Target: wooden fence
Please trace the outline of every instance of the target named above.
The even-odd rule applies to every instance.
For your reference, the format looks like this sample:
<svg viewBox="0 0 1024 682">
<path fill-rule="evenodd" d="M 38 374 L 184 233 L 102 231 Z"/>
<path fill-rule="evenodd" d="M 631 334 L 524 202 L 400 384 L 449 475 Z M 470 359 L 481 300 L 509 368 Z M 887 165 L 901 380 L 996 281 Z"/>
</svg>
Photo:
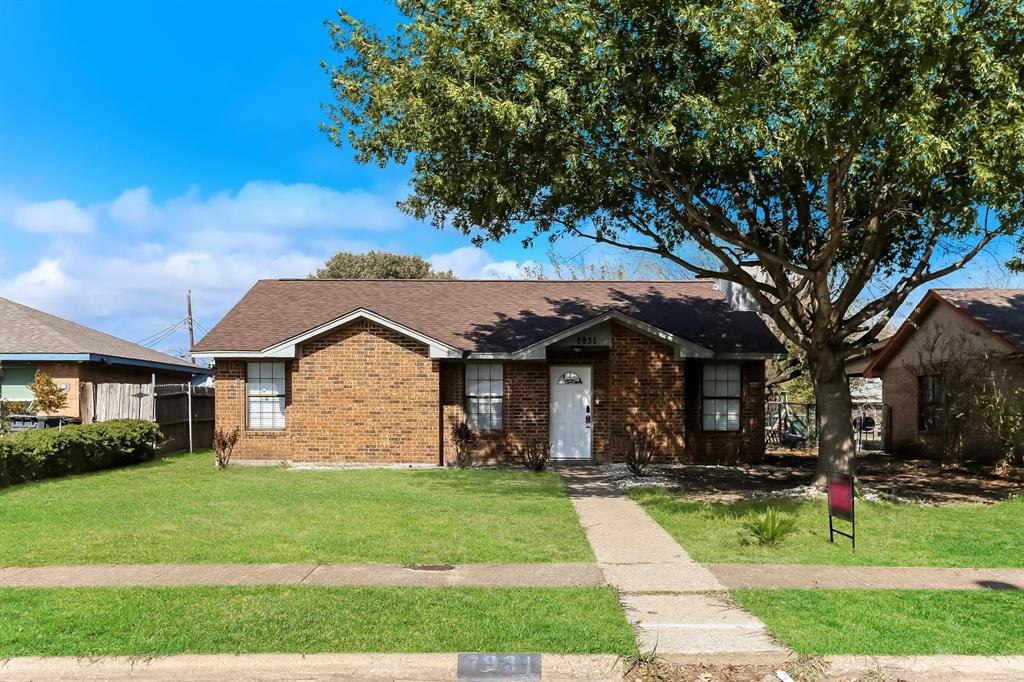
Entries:
<svg viewBox="0 0 1024 682">
<path fill-rule="evenodd" d="M 81 415 L 83 423 L 107 421 L 115 419 L 141 419 L 153 421 L 159 424 L 165 438 L 158 450 L 161 454 L 190 449 L 190 431 L 192 449 L 211 448 L 214 426 L 214 407 L 215 395 L 213 387 L 192 387 L 188 384 L 129 384 L 84 382 L 81 388 Z"/>
</svg>

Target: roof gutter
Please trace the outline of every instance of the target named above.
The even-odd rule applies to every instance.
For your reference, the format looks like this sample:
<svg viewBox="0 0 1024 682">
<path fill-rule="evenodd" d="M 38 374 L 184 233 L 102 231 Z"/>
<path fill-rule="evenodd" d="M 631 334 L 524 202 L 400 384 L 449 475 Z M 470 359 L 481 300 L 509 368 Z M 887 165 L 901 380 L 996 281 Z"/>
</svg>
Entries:
<svg viewBox="0 0 1024 682">
<path fill-rule="evenodd" d="M 0 361 L 20 362 L 94 362 L 103 364 L 131 366 L 183 373 L 187 372 L 196 375 L 213 375 L 213 369 L 197 365 L 183 365 L 101 354 L 87 353 L 0 353 Z"/>
</svg>

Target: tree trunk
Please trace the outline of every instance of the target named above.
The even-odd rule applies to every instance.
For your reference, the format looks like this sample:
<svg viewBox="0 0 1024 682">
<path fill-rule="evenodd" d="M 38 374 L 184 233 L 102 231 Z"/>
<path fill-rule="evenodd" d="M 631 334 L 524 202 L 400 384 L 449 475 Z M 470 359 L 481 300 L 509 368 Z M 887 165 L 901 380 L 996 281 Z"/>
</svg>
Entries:
<svg viewBox="0 0 1024 682">
<path fill-rule="evenodd" d="M 852 403 L 844 363 L 832 355 L 811 362 L 815 386 L 816 412 L 818 427 L 818 454 L 815 485 L 821 489 L 825 486 L 827 472 L 854 473 L 855 461 L 855 448 L 852 421 Z"/>
</svg>

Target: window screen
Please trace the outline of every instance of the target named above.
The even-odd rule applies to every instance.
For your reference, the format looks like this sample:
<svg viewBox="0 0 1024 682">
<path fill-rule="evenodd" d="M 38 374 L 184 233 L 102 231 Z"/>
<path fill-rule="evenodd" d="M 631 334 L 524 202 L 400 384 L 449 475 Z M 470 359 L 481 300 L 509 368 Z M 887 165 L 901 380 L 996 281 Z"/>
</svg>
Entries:
<svg viewBox="0 0 1024 682">
<path fill-rule="evenodd" d="M 503 427 L 503 364 L 467 364 L 465 376 L 467 423 L 472 430 L 482 431 L 497 430 Z"/>
<path fill-rule="evenodd" d="M 944 381 L 942 375 L 927 375 L 918 377 L 918 431 L 926 433 L 932 433 L 942 430 L 944 423 L 943 411 L 945 394 Z"/>
<path fill-rule="evenodd" d="M 739 364 L 705 364 L 703 370 L 702 392 L 703 396 L 702 418 L 704 431 L 740 431 L 741 370 Z"/>
<path fill-rule="evenodd" d="M 285 364 L 280 362 L 249 362 L 247 370 L 248 429 L 285 429 Z"/>
</svg>

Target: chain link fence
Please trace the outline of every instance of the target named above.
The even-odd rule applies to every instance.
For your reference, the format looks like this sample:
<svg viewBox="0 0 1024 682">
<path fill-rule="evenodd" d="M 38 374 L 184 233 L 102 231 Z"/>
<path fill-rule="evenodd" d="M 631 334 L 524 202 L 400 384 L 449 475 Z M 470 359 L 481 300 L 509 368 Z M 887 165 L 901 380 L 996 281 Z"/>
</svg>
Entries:
<svg viewBox="0 0 1024 682">
<path fill-rule="evenodd" d="M 817 447 L 818 429 L 816 413 L 816 406 L 812 403 L 793 403 L 786 401 L 767 401 L 766 406 L 766 441 L 769 448 L 776 447 L 800 449 Z M 885 450 L 885 408 L 881 402 L 856 403 L 851 413 L 851 423 L 853 427 L 855 444 L 858 452 L 881 451 Z"/>
</svg>

